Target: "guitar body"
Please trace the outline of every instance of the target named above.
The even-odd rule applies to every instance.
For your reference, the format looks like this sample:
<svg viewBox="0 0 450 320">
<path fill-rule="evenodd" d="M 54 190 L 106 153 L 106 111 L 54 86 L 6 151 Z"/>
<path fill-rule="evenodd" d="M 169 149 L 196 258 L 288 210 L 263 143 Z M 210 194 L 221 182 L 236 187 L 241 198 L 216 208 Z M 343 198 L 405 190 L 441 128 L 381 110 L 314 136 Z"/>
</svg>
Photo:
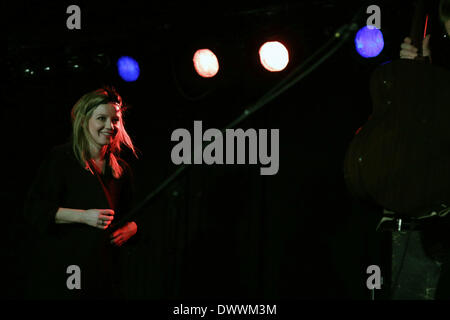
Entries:
<svg viewBox="0 0 450 320">
<path fill-rule="evenodd" d="M 450 71 L 424 62 L 408 60 L 398 60 L 378 67 L 372 74 L 370 88 L 373 105 L 373 112 L 370 118 L 353 138 L 346 153 L 344 164 L 344 174 L 348 188 L 355 196 L 372 201 L 385 208 L 404 215 L 419 216 L 426 209 L 441 203 L 450 204 Z"/>
</svg>

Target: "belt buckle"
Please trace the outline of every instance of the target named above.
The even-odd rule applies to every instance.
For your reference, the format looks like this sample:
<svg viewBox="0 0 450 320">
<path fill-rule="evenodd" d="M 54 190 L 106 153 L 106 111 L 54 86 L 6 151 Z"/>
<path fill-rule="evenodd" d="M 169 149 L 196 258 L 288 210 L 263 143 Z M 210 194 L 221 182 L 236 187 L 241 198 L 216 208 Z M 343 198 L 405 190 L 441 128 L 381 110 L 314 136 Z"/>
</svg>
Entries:
<svg viewBox="0 0 450 320">
<path fill-rule="evenodd" d="M 392 232 L 401 231 L 404 229 L 404 223 L 403 218 L 396 217 L 390 216 L 392 217 L 387 216 L 383 216 L 378 224 L 376 228 L 377 232 L 381 228 L 383 230 L 389 230 Z M 386 229 L 386 227 L 381 227 L 386 224 L 385 223 L 387 224 L 388 228 Z"/>
</svg>

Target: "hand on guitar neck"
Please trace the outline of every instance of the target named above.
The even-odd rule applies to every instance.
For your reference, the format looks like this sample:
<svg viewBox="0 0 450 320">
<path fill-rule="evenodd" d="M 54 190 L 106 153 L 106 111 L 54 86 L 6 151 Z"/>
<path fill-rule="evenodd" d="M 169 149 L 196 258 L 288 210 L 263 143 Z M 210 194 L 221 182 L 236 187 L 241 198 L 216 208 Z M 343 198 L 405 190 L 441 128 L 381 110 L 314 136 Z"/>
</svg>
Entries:
<svg viewBox="0 0 450 320">
<path fill-rule="evenodd" d="M 418 54 L 418 50 L 414 45 L 413 47 L 411 38 L 407 37 L 406 37 L 401 45 L 400 58 L 403 59 L 409 59 L 413 60 L 417 58 Z M 430 35 L 427 35 L 424 39 L 422 45 L 422 46 L 423 57 L 430 57 L 431 59 L 431 52 L 429 46 Z"/>
</svg>

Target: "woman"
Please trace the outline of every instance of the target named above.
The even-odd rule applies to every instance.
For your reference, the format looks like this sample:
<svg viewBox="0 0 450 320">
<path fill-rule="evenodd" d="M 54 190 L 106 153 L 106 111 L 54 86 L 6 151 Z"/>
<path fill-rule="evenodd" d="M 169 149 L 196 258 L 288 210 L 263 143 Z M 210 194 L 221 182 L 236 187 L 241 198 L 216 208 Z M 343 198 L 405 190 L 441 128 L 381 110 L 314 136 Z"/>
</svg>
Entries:
<svg viewBox="0 0 450 320">
<path fill-rule="evenodd" d="M 136 156 L 133 144 L 124 127 L 122 99 L 113 88 L 102 88 L 86 94 L 79 99 L 72 109 L 72 123 L 73 131 L 70 143 L 54 148 L 44 161 L 30 190 L 25 205 L 25 218 L 37 229 L 35 251 L 33 256 L 28 292 L 34 298 L 109 298 L 118 294 L 118 282 L 117 249 L 137 233 L 137 221 L 130 221 L 116 230 L 112 230 L 113 222 L 130 209 L 132 193 L 131 169 L 119 156 L 123 146 L 129 147 Z M 79 267 L 80 290 L 67 285 L 72 274 L 68 267 L 74 265 Z"/>
</svg>

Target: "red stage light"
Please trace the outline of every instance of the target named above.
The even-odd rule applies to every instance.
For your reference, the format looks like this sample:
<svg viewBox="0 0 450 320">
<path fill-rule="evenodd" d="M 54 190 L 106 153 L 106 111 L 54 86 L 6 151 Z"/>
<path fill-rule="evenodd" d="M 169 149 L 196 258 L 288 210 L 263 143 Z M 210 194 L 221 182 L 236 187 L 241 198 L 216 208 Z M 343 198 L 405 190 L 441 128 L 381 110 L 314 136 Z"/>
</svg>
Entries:
<svg viewBox="0 0 450 320">
<path fill-rule="evenodd" d="M 214 53 L 208 49 L 200 49 L 195 52 L 193 59 L 194 66 L 197 73 L 201 76 L 207 78 L 214 77 L 217 73 L 219 69 L 219 65 L 218 60 Z"/>
<path fill-rule="evenodd" d="M 267 42 L 262 45 L 259 50 L 260 60 L 265 69 L 272 72 L 282 71 L 287 65 L 289 61 L 289 55 L 288 51 L 285 46 L 281 43 L 277 41 L 270 41 L 272 42 Z"/>
</svg>

